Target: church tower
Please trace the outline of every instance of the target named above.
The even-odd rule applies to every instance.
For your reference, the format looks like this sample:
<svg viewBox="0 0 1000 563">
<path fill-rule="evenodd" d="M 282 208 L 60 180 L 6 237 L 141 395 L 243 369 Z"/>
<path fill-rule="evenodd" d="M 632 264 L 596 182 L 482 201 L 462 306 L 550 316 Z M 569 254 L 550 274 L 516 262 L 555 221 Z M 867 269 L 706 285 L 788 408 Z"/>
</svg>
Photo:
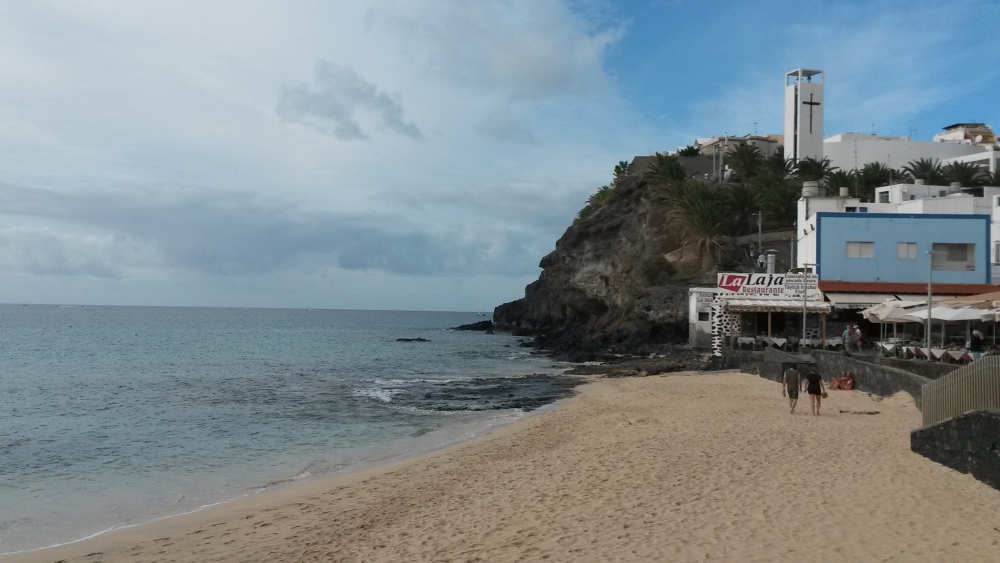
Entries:
<svg viewBox="0 0 1000 563">
<path fill-rule="evenodd" d="M 785 81 L 784 152 L 785 159 L 790 158 L 795 162 L 808 157 L 823 159 L 823 71 L 799 68 L 786 74 Z"/>
</svg>

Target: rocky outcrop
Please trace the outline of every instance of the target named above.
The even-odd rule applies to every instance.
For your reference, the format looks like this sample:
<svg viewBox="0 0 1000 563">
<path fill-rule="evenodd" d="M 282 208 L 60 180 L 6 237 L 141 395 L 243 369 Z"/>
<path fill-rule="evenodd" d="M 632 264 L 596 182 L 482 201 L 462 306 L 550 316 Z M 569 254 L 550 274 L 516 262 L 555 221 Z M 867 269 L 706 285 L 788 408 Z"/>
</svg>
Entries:
<svg viewBox="0 0 1000 563">
<path fill-rule="evenodd" d="M 581 360 L 617 353 L 644 354 L 663 352 L 687 339 L 687 288 L 700 280 L 698 272 L 678 273 L 664 256 L 680 246 L 677 236 L 669 230 L 664 207 L 650 196 L 647 184 L 637 177 L 629 177 L 618 183 L 610 203 L 568 228 L 556 244 L 556 249 L 542 259 L 539 279 L 526 287 L 524 298 L 496 307 L 493 320 L 496 329 L 512 331 L 515 335 L 533 335 L 538 345 L 568 359 Z"/>
<path fill-rule="evenodd" d="M 488 331 L 493 328 L 493 324 L 491 320 L 486 320 L 475 323 L 467 324 L 454 327 L 448 330 L 465 331 Z"/>
</svg>

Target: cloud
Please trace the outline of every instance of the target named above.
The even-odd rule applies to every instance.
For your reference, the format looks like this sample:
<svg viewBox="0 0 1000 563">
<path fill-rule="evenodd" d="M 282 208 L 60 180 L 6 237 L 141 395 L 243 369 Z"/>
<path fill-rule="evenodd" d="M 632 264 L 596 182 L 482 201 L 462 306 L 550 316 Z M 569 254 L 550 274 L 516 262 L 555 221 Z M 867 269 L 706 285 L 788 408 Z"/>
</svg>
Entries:
<svg viewBox="0 0 1000 563">
<path fill-rule="evenodd" d="M 565 3 L 555 0 L 540 0 L 533 2 L 512 2 L 505 0 L 488 0 L 473 2 L 442 0 L 428 4 L 418 3 L 409 12 L 394 4 L 392 11 L 373 10 L 369 20 L 386 26 L 403 44 L 403 50 L 430 72 L 465 87 L 503 93 L 511 100 L 534 100 L 566 95 L 582 96 L 605 95 L 611 92 L 611 84 L 603 69 L 603 59 L 606 48 L 621 38 L 622 28 L 595 28 Z"/>
<path fill-rule="evenodd" d="M 331 134 L 340 140 L 364 140 L 370 137 L 363 131 L 356 117 L 360 109 L 366 111 L 386 130 L 414 139 L 422 138 L 420 130 L 413 122 L 405 120 L 403 108 L 399 102 L 352 69 L 321 60 L 316 66 L 315 86 L 304 83 L 289 86 L 284 89 L 277 107 L 277 113 L 287 120 L 302 123 Z"/>
<path fill-rule="evenodd" d="M 538 142 L 531 130 L 526 127 L 512 115 L 508 108 L 503 108 L 492 112 L 482 121 L 477 125 L 476 130 L 487 137 L 497 141 L 530 144 L 537 144 Z"/>
<path fill-rule="evenodd" d="M 150 259 L 128 237 L 111 235 L 101 236 L 61 233 L 49 228 L 25 227 L 11 227 L 0 230 L 0 269 L 10 272 L 29 273 L 37 275 L 78 275 L 119 279 L 124 277 L 128 269 L 148 264 Z"/>
<path fill-rule="evenodd" d="M 306 269 L 333 264 L 348 270 L 370 270 L 422 276 L 485 275 L 519 276 L 535 271 L 534 233 L 511 227 L 424 223 L 404 217 L 385 214 L 345 215 L 304 209 L 286 204 L 261 202 L 244 193 L 199 193 L 181 197 L 152 194 L 103 192 L 69 195 L 49 191 L 0 185 L 0 199 L 7 214 L 45 223 L 47 228 L 13 228 L 0 231 L 0 257 L 9 269 L 46 274 L 83 274 L 102 277 L 124 277 L 142 269 L 179 270 L 230 276 L 241 276 Z"/>
</svg>

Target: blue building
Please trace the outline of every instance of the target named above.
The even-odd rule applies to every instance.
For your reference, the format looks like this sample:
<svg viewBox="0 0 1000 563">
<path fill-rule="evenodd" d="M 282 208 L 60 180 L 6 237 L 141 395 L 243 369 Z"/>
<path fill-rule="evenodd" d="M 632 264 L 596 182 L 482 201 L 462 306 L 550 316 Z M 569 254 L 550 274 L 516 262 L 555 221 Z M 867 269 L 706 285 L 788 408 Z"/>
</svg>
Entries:
<svg viewBox="0 0 1000 563">
<path fill-rule="evenodd" d="M 815 216 L 816 268 L 820 281 L 855 282 L 928 283 L 928 252 L 933 252 L 933 280 L 935 284 L 991 284 L 990 241 L 990 215 L 976 214 L 930 214 L 817 212 Z"/>
</svg>

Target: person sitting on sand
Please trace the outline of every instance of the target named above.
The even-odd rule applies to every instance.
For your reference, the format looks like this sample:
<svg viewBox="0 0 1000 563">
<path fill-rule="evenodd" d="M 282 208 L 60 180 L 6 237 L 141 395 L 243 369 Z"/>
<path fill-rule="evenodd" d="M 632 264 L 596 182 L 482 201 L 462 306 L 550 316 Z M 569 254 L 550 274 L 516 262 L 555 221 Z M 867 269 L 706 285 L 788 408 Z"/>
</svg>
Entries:
<svg viewBox="0 0 1000 563">
<path fill-rule="evenodd" d="M 830 386 L 830 390 L 852 390 L 854 385 L 854 376 L 848 372 L 842 372 L 842 376 L 838 378 L 832 378 Z"/>
<path fill-rule="evenodd" d="M 787 396 L 789 401 L 790 413 L 794 415 L 794 410 L 797 403 L 801 381 L 801 373 L 793 366 L 784 372 L 783 377 L 783 396 Z"/>
<path fill-rule="evenodd" d="M 805 380 L 807 384 L 807 393 L 809 394 L 811 411 L 814 416 L 819 416 L 820 412 L 821 399 L 821 395 L 825 393 L 825 387 L 821 376 L 816 370 L 816 368 L 811 368 L 809 372 L 805 376 Z"/>
</svg>

